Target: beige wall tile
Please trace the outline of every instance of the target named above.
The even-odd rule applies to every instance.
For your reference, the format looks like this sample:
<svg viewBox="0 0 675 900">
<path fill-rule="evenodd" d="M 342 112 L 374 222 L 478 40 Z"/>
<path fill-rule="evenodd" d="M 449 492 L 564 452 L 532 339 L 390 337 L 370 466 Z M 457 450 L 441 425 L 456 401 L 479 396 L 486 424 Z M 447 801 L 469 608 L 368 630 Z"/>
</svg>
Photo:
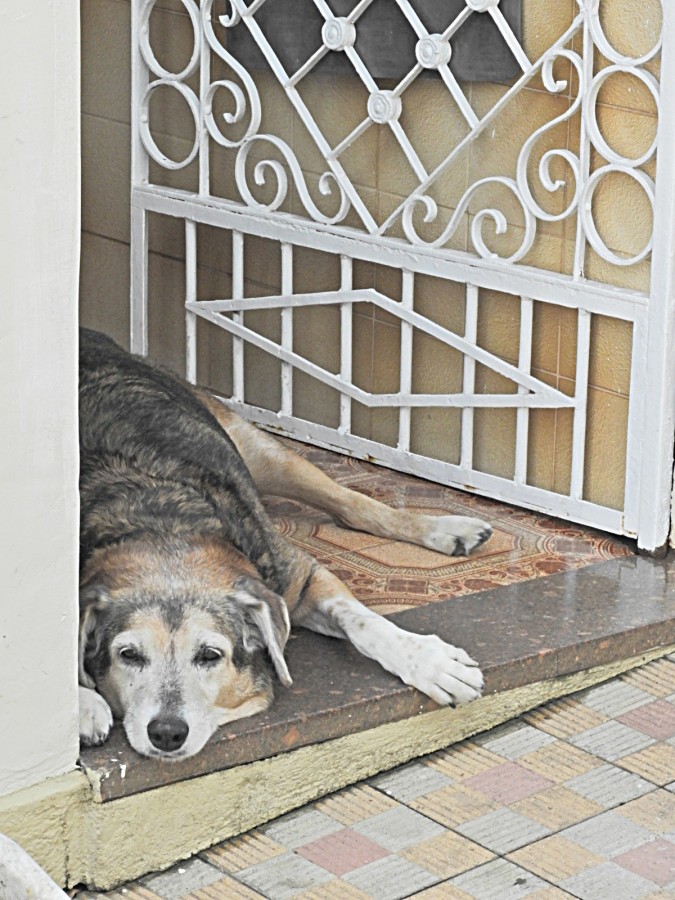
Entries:
<svg viewBox="0 0 675 900">
<path fill-rule="evenodd" d="M 129 241 L 129 222 L 130 148 L 131 134 L 129 125 L 90 115 L 82 115 L 82 226 L 84 230 L 121 241 Z"/>
<path fill-rule="evenodd" d="M 82 112 L 107 118 L 130 124 L 131 29 L 130 24 L 130 5 L 116 0 L 89 0 L 80 6 L 81 22 L 81 60 Z"/>
<path fill-rule="evenodd" d="M 454 464 L 459 464 L 461 449 L 461 409 L 426 408 L 412 410 L 411 417 L 411 451 L 435 459 Z"/>
<path fill-rule="evenodd" d="M 523 15 L 523 45 L 528 57 L 533 61 L 539 58 L 565 31 L 571 24 L 576 8 L 575 0 L 558 0 L 554 3 L 542 3 L 538 0 L 524 0 L 522 7 Z"/>
<path fill-rule="evenodd" d="M 585 474 L 584 499 L 620 510 L 623 506 L 626 463 L 626 441 L 628 410 L 628 399 L 623 396 L 591 388 L 588 397 L 587 444 Z"/>
<path fill-rule="evenodd" d="M 661 29 L 662 13 L 660 0 L 643 0 L 639 5 L 631 0 L 605 0 L 600 5 L 600 19 L 607 37 L 611 44 L 620 52 L 630 56 L 639 56 L 649 51 L 655 44 Z"/>
<path fill-rule="evenodd" d="M 520 330 L 520 299 L 512 295 L 485 289 L 479 291 L 477 342 L 483 349 L 517 364 L 519 352 Z"/>
<path fill-rule="evenodd" d="M 532 356 L 532 367 L 571 378 L 576 376 L 577 314 L 576 310 L 535 301 L 533 315 Z"/>
<path fill-rule="evenodd" d="M 597 315 L 592 318 L 591 333 L 591 349 L 589 373 L 589 382 L 592 386 L 606 389 L 627 395 L 630 387 L 632 347 L 632 323 Z"/>
<path fill-rule="evenodd" d="M 82 234 L 79 303 L 80 323 L 84 326 L 103 331 L 125 347 L 129 347 L 129 301 L 130 263 L 129 248 L 127 244 L 84 232 Z"/>
<path fill-rule="evenodd" d="M 617 266 L 605 260 L 596 253 L 592 247 L 588 246 L 586 252 L 584 272 L 586 279 L 628 289 L 648 293 L 650 289 L 650 282 L 651 268 L 649 258 L 635 265 L 624 267 Z M 566 247 L 566 253 L 570 251 Z"/>
</svg>

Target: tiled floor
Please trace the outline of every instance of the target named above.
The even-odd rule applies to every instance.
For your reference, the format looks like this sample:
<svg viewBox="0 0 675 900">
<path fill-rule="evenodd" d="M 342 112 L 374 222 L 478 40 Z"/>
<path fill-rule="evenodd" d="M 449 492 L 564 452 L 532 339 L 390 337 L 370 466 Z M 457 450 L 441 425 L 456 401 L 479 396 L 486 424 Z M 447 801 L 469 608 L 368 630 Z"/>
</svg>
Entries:
<svg viewBox="0 0 675 900">
<path fill-rule="evenodd" d="M 526 896 L 536 900 L 572 897 L 596 900 L 675 898 L 675 660 L 673 656 L 649 664 L 602 685 L 532 711 L 517 721 L 328 797 L 240 837 L 211 848 L 190 861 L 107 894 L 79 893 L 78 900 L 97 897 L 112 900 L 227 900 L 231 898 L 297 898 L 301 900 L 386 900 L 414 896 L 430 900 L 507 900 Z"/>
<path fill-rule="evenodd" d="M 439 515 L 466 515 L 486 519 L 493 527 L 493 534 L 489 541 L 467 558 L 451 558 L 427 549 L 338 527 L 328 515 L 291 501 L 271 498 L 265 501 L 269 511 L 282 533 L 326 565 L 346 583 L 361 602 L 382 612 L 392 612 L 432 602 L 587 566 L 609 559 L 631 555 L 634 551 L 628 542 L 538 513 L 515 508 L 498 502 L 454 490 L 328 451 L 289 441 L 289 445 L 342 484 L 393 506 Z"/>
<path fill-rule="evenodd" d="M 77 900 L 96 897 L 114 900 L 226 900 L 230 898 L 300 898 L 306 900 L 425 898 L 588 898 L 607 900 L 675 897 L 675 659 L 659 660 L 593 689 L 550 704 L 500 728 L 340 792 L 211 849 L 165 873 L 152 875 L 107 894 L 80 892 Z M 364 603 L 387 612 L 587 566 L 633 553 L 627 543 L 596 532 L 464 494 L 306 446 L 300 451 L 343 483 L 395 505 L 431 512 L 473 515 L 488 519 L 494 526 L 494 537 L 469 559 L 451 559 L 431 551 L 338 528 L 328 517 L 284 500 L 269 500 L 269 509 L 282 531 L 337 573 Z"/>
</svg>

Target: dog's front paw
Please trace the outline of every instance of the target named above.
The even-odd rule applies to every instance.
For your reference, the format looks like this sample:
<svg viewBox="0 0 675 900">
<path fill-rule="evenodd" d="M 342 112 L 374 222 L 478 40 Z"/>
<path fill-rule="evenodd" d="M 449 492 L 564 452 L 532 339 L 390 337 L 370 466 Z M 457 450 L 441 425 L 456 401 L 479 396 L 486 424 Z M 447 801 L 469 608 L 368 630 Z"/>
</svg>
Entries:
<svg viewBox="0 0 675 900">
<path fill-rule="evenodd" d="M 453 556 L 460 556 L 467 555 L 486 541 L 492 535 L 492 527 L 486 522 L 477 518 L 458 516 L 443 516 L 437 517 L 427 516 L 428 530 L 423 542 L 425 547 Z"/>
<path fill-rule="evenodd" d="M 79 685 L 79 730 L 81 743 L 88 746 L 101 744 L 105 741 L 112 726 L 113 718 L 109 705 L 103 697 L 95 690 Z"/>
<path fill-rule="evenodd" d="M 407 660 L 406 671 L 401 673 L 402 679 L 427 695 L 440 705 L 459 705 L 467 703 L 480 697 L 484 686 L 483 676 L 477 663 L 463 650 L 446 643 L 434 635 L 413 635 L 414 646 L 407 649 L 406 656 Z"/>
</svg>

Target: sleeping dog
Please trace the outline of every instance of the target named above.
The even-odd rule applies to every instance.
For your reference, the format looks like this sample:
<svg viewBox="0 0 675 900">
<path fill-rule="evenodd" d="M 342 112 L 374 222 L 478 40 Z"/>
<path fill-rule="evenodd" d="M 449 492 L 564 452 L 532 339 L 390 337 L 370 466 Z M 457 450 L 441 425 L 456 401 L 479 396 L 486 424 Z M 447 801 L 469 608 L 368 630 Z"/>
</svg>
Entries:
<svg viewBox="0 0 675 900">
<path fill-rule="evenodd" d="M 264 710 L 272 703 L 274 674 L 286 687 L 292 680 L 283 655 L 291 624 L 350 641 L 358 650 L 441 704 L 462 704 L 479 697 L 484 681 L 477 665 L 465 652 L 434 637 L 409 634 L 359 603 L 340 580 L 279 534 L 265 512 L 259 494 L 282 495 L 325 510 L 343 525 L 387 538 L 412 542 L 449 555 L 466 555 L 490 536 L 490 526 L 476 518 L 422 515 L 389 507 L 339 485 L 301 457 L 234 414 L 222 402 L 124 350 L 103 334 L 80 330 L 81 561 L 80 598 L 80 738 L 85 745 L 104 742 L 115 717 L 123 723 L 130 745 L 143 756 L 177 760 L 196 754 L 220 725 Z"/>
</svg>

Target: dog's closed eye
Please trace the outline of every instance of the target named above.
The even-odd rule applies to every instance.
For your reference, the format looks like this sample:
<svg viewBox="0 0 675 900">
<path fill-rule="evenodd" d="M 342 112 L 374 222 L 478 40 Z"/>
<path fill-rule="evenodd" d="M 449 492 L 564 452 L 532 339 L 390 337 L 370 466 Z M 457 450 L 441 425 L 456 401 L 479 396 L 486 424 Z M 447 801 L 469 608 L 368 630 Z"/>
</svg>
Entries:
<svg viewBox="0 0 675 900">
<path fill-rule="evenodd" d="M 124 646 L 118 650 L 118 657 L 127 665 L 142 666 L 146 664 L 147 660 L 140 650 L 132 646 Z"/>
<path fill-rule="evenodd" d="M 220 662 L 224 656 L 224 651 L 218 648 L 204 645 L 200 647 L 193 658 L 193 663 L 198 666 L 206 667 L 210 667 Z"/>
</svg>

